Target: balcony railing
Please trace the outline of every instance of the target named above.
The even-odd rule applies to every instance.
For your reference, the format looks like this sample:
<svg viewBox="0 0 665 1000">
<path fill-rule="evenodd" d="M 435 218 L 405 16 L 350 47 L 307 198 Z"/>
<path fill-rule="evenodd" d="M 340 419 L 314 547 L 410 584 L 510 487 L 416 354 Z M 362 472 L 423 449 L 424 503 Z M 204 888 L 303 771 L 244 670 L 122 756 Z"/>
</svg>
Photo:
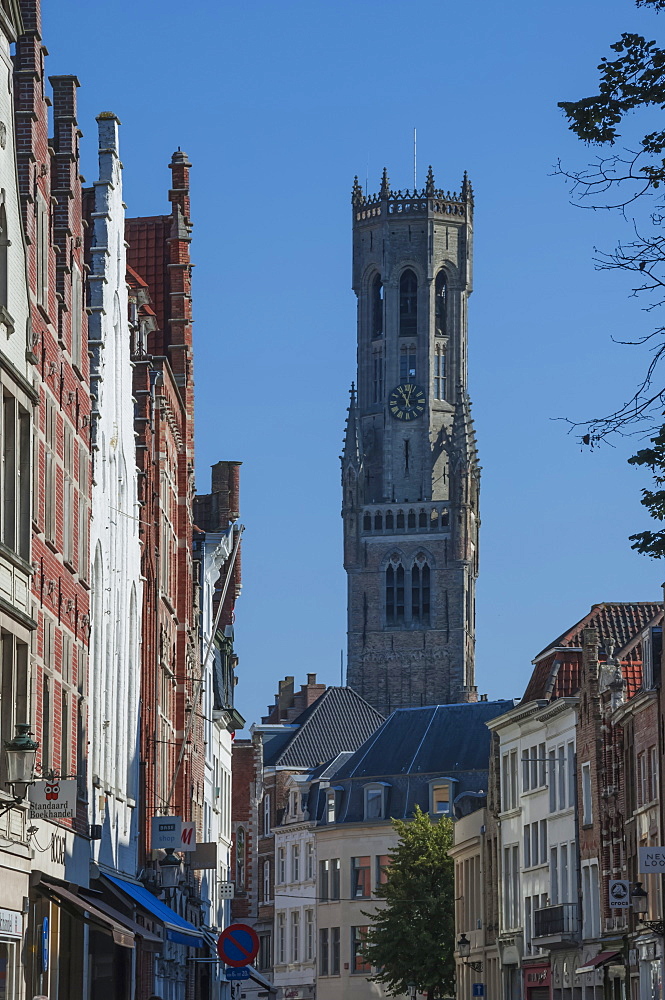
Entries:
<svg viewBox="0 0 665 1000">
<path fill-rule="evenodd" d="M 569 937 L 575 935 L 577 930 L 577 903 L 565 903 L 548 906 L 534 911 L 534 938 L 561 936 Z"/>
</svg>

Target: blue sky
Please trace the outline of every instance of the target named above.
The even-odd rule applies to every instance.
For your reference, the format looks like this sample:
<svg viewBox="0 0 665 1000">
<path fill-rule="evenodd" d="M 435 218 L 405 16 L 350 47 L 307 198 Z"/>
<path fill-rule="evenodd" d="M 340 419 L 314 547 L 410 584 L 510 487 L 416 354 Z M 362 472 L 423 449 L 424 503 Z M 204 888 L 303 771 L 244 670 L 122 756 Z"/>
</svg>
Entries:
<svg viewBox="0 0 665 1000">
<path fill-rule="evenodd" d="M 520 696 L 534 655 L 599 601 L 659 599 L 665 567 L 631 551 L 627 536 L 649 524 L 638 498 L 646 476 L 625 464 L 635 441 L 584 453 L 556 417 L 582 418 L 612 409 L 629 397 L 646 355 L 611 342 L 648 331 L 648 323 L 622 277 L 593 270 L 593 246 L 610 248 L 622 229 L 616 217 L 574 209 L 553 165 L 582 166 L 591 154 L 568 131 L 556 103 L 591 93 L 599 60 L 623 30 L 665 39 L 665 18 L 637 9 L 627 0 L 562 0 L 558 4 L 513 0 L 509 4 L 379 0 L 245 0 L 238 2 L 139 0 L 106 8 L 73 0 L 44 0 L 44 42 L 49 51 L 48 73 L 78 75 L 84 174 L 95 178 L 95 114 L 113 110 L 120 118 L 125 197 L 130 215 L 166 211 L 170 153 L 180 145 L 192 157 L 195 283 L 195 351 L 198 489 L 209 489 L 209 466 L 219 459 L 242 460 L 243 593 L 237 607 L 238 707 L 250 722 L 259 719 L 282 676 L 315 672 L 326 682 L 339 683 L 340 650 L 345 646 L 346 593 L 341 548 L 339 461 L 349 382 L 355 377 L 355 301 L 350 287 L 351 185 L 355 173 L 375 191 L 385 164 L 394 187 L 412 186 L 412 129 L 417 127 L 419 185 L 431 162 L 438 186 L 454 189 L 467 168 L 475 190 L 475 288 L 469 312 L 470 385 L 483 473 L 481 496 L 481 565 L 478 596 L 477 683 L 491 697 Z"/>
</svg>

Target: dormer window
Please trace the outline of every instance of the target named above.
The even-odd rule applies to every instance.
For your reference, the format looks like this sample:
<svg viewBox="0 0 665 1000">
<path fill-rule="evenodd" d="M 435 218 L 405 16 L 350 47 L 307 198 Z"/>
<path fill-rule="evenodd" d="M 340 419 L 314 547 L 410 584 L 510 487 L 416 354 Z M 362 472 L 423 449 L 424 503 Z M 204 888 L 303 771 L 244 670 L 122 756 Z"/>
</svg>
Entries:
<svg viewBox="0 0 665 1000">
<path fill-rule="evenodd" d="M 326 819 L 327 823 L 335 823 L 336 811 L 335 792 L 332 790 L 327 793 L 326 812 Z"/>
<path fill-rule="evenodd" d="M 452 815 L 452 802 L 454 795 L 454 779 L 445 778 L 441 778 L 430 781 L 430 813 L 433 815 Z"/>
<path fill-rule="evenodd" d="M 383 783 L 373 783 L 364 787 L 364 820 L 386 819 L 386 798 L 387 786 Z"/>
</svg>

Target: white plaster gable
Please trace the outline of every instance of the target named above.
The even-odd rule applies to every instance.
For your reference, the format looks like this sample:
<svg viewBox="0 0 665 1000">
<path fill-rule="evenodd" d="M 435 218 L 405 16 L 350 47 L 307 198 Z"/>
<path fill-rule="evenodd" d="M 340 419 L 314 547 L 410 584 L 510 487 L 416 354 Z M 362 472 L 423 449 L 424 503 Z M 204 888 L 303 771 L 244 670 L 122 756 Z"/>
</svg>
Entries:
<svg viewBox="0 0 665 1000">
<path fill-rule="evenodd" d="M 99 115 L 99 179 L 94 183 L 88 300 L 91 367 L 93 466 L 91 549 L 93 556 L 92 626 L 90 659 L 92 782 L 98 785 L 90 799 L 96 812 L 92 821 L 115 831 L 113 857 L 98 856 L 98 860 L 135 875 L 137 818 L 134 806 L 138 789 L 138 734 L 140 671 L 139 643 L 142 596 L 132 382 L 126 277 L 125 214 L 122 196 L 122 169 L 119 157 L 117 117 L 110 114 Z"/>
</svg>

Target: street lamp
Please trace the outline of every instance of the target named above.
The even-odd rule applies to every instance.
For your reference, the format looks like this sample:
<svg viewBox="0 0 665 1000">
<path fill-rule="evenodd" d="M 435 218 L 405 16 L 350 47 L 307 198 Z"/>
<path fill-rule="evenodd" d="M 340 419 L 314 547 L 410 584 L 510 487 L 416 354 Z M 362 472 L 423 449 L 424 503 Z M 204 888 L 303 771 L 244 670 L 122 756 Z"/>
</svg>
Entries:
<svg viewBox="0 0 665 1000">
<path fill-rule="evenodd" d="M 464 964 L 468 966 L 476 972 L 482 972 L 483 966 L 482 962 L 472 962 L 468 960 L 470 955 L 471 947 L 471 943 L 467 938 L 465 933 L 462 933 L 457 943 L 457 947 L 458 953 Z"/>
<path fill-rule="evenodd" d="M 634 912 L 642 924 L 658 936 L 665 937 L 665 922 L 662 920 L 646 920 L 641 916 L 648 911 L 648 894 L 642 887 L 642 882 L 636 882 L 631 892 L 630 897 Z"/>
<path fill-rule="evenodd" d="M 407 987 L 408 991 L 410 1000 L 416 1000 L 417 989 L 417 985 L 412 982 L 408 982 Z"/>
<path fill-rule="evenodd" d="M 11 786 L 14 802 L 5 809 L 1 815 L 16 805 L 20 804 L 27 795 L 28 786 L 34 783 L 35 766 L 36 756 L 39 744 L 31 738 L 31 732 L 29 723 L 20 723 L 16 725 L 17 735 L 12 739 L 4 741 L 7 763 L 7 784 Z"/>
<path fill-rule="evenodd" d="M 174 848 L 169 848 L 166 848 L 165 857 L 158 862 L 161 870 L 161 882 L 163 888 L 174 888 L 178 883 L 181 870 L 181 860 L 174 855 Z"/>
</svg>

